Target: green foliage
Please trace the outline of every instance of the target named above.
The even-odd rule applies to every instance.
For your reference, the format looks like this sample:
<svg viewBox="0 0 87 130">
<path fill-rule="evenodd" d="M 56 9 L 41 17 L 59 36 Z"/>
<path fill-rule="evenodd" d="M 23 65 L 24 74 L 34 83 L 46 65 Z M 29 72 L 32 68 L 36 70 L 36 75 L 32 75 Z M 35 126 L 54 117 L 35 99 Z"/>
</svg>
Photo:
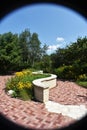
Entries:
<svg viewBox="0 0 87 130">
<path fill-rule="evenodd" d="M 87 81 L 87 75 L 86 74 L 82 74 L 78 76 L 77 80 L 80 81 Z"/>
<path fill-rule="evenodd" d="M 33 68 L 35 61 L 39 61 L 40 60 L 41 52 L 41 43 L 38 38 L 38 34 L 37 33 L 33 33 L 29 44 L 29 52 L 28 50 L 29 56 L 29 61 Z"/>
<path fill-rule="evenodd" d="M 49 73 L 51 68 L 50 69 L 51 64 L 50 55 L 49 57 L 46 53 L 47 49 L 47 46 L 45 44 L 42 49 L 41 47 L 41 53 L 42 51 L 41 55 L 41 59 L 40 57 L 39 62 L 38 60 L 34 63 L 33 68 L 35 68 L 37 70 L 42 70 L 46 73 Z"/>
<path fill-rule="evenodd" d="M 27 67 L 34 67 L 35 62 L 38 62 L 46 52 L 47 48 L 47 47 L 45 44 L 42 48 L 41 45 L 41 43 L 38 37 L 38 34 L 36 33 L 31 34 L 29 30 L 28 29 L 24 29 L 26 30 L 20 34 L 19 37 L 19 43 L 21 50 L 22 63 L 23 65 L 25 62 L 25 67 L 28 63 L 28 65 Z"/>
<path fill-rule="evenodd" d="M 55 69 L 54 73 L 55 71 L 55 73 L 59 79 L 63 79 L 64 77 L 63 73 L 64 67 L 60 67 L 60 68 Z"/>
<path fill-rule="evenodd" d="M 21 58 L 20 55 L 20 48 L 18 44 L 18 38 L 17 34 L 13 34 L 10 32 L 8 33 L 6 33 L 0 36 L 0 66 L 1 64 L 0 68 L 0 72 L 4 72 L 2 73 L 9 71 L 11 71 L 17 69 L 18 65 L 19 66 Z"/>
<path fill-rule="evenodd" d="M 19 39 L 18 37 L 19 41 L 18 39 L 19 45 L 21 49 L 21 57 L 22 63 L 26 64 L 27 62 L 28 64 L 28 47 L 30 42 L 31 36 L 31 34 L 29 30 L 27 29 L 26 29 L 19 35 Z"/>
<path fill-rule="evenodd" d="M 56 53 L 52 54 L 51 53 L 52 67 L 55 71 L 54 71 L 57 75 L 60 78 L 69 79 L 73 79 L 78 80 L 76 79 L 80 76 L 78 75 L 87 74 L 87 54 L 86 56 L 87 50 L 87 37 L 83 37 L 85 38 L 78 38 L 76 42 L 72 43 L 68 46 L 65 48 L 61 48 L 63 49 L 58 48 L 56 51 Z"/>
<path fill-rule="evenodd" d="M 77 81 L 76 83 L 81 86 L 87 88 L 87 81 Z"/>
<path fill-rule="evenodd" d="M 28 90 L 29 89 L 23 89 L 19 90 L 19 97 L 23 100 L 29 100 L 33 99 L 33 93 L 32 89 Z"/>
<path fill-rule="evenodd" d="M 64 66 L 66 65 L 63 66 L 56 69 L 55 70 L 55 74 L 56 74 L 58 78 L 63 79 L 75 79 L 75 74 L 73 70 L 73 66 L 69 65 L 71 66 Z"/>
<path fill-rule="evenodd" d="M 35 63 L 34 68 L 36 69 L 40 69 L 38 70 L 42 69 L 45 73 L 51 73 L 51 61 L 50 56 L 46 55 L 44 55 L 42 59 L 40 61 Z"/>
<path fill-rule="evenodd" d="M 31 34 L 29 30 L 27 29 L 26 28 L 23 32 L 18 35 L 19 34 L 13 34 L 10 32 L 2 34 L 0 34 L 0 65 L 1 65 L 0 69 L 0 73 L 6 73 L 13 71 L 17 71 L 28 68 L 33 67 L 35 63 L 36 62 L 40 61 L 42 57 L 46 54 L 47 47 L 46 44 L 42 47 L 41 48 L 41 43 L 38 37 L 38 34 L 36 33 Z"/>
<path fill-rule="evenodd" d="M 32 74 L 32 72 L 31 71 L 27 69 L 28 70 L 25 70 L 18 72 L 15 73 L 15 77 L 14 75 L 11 79 L 10 78 L 6 84 L 6 90 L 8 91 L 9 90 L 13 90 L 14 92 L 12 95 L 12 97 L 18 97 L 24 100 L 27 100 L 35 98 L 34 97 L 34 92 L 33 88 L 34 90 L 33 86 L 32 81 L 39 78 L 44 78 L 50 76 L 49 74 Z"/>
<path fill-rule="evenodd" d="M 24 70 L 20 72 L 17 72 L 16 71 L 15 76 L 8 80 L 8 82 L 6 84 L 6 90 L 9 91 L 7 90 L 12 90 L 16 93 L 13 93 L 12 97 L 18 97 L 24 100 L 31 99 L 33 98 L 33 86 L 31 82 L 30 83 L 29 78 L 32 74 L 33 73 L 29 70 Z"/>
<path fill-rule="evenodd" d="M 30 34 L 32 33 L 27 29 L 26 28 L 23 32 L 18 35 L 19 34 L 13 34 L 10 32 L 2 34 L 0 34 L 0 74 L 5 73 L 17 71 L 21 71 L 22 69 L 33 68 L 37 69 L 38 70 L 42 70 L 45 72 L 55 73 L 57 74 L 59 78 L 73 79 L 78 80 L 76 79 L 80 76 L 79 75 L 87 74 L 87 37 L 81 38 L 82 37 L 77 38 L 77 41 L 72 43 L 64 48 L 58 48 L 55 53 L 51 54 L 52 55 L 47 55 L 46 52 L 48 48 L 48 47 L 46 44 L 42 47 L 37 33 Z"/>
<path fill-rule="evenodd" d="M 62 49 L 59 48 L 55 51 L 57 52 L 51 55 L 51 58 L 53 62 L 52 64 L 54 69 L 56 67 L 57 68 L 63 65 L 63 64 L 68 65 L 72 65 L 76 63 L 80 65 L 86 63 L 87 63 L 87 54 L 86 56 L 87 50 L 87 37 L 83 37 L 85 38 L 78 38 L 76 42 L 72 43 L 68 46 L 65 48 L 60 48 Z"/>
</svg>

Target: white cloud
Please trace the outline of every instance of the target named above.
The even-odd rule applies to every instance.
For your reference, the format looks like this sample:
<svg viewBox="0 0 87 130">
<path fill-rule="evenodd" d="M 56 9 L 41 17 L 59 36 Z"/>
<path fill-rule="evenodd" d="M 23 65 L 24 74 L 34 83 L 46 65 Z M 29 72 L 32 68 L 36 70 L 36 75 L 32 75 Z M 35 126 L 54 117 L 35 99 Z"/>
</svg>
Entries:
<svg viewBox="0 0 87 130">
<path fill-rule="evenodd" d="M 62 37 L 57 37 L 56 40 L 58 42 L 64 42 L 64 38 Z"/>
<path fill-rule="evenodd" d="M 50 54 L 56 51 L 57 49 L 58 48 L 62 45 L 58 44 L 60 45 L 56 44 L 58 45 L 49 45 L 48 48 L 47 53 Z"/>
<path fill-rule="evenodd" d="M 48 54 L 50 54 L 54 52 L 59 48 L 63 47 L 65 44 L 65 39 L 62 37 L 57 37 L 56 42 L 57 40 L 58 44 L 50 45 L 48 47 L 48 51 L 47 49 Z M 59 44 L 59 42 L 60 42 L 60 43 Z"/>
<path fill-rule="evenodd" d="M 49 45 L 48 50 L 53 51 L 57 49 L 57 48 L 61 46 L 57 44 L 58 45 Z"/>
</svg>

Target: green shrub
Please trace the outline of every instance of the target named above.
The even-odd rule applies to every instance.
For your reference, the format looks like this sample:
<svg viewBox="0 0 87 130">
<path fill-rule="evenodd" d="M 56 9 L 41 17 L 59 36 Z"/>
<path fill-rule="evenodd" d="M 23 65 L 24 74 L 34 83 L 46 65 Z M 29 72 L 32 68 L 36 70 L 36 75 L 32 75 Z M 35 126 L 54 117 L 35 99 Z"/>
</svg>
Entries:
<svg viewBox="0 0 87 130">
<path fill-rule="evenodd" d="M 58 78 L 63 79 L 64 77 L 63 73 L 64 67 L 60 67 L 56 69 L 55 69 L 54 73 L 56 74 Z"/>
<path fill-rule="evenodd" d="M 87 81 L 87 75 L 85 74 L 81 74 L 83 75 L 79 75 L 77 79 L 77 80 L 82 81 Z"/>
<path fill-rule="evenodd" d="M 56 74 L 58 78 L 63 79 L 75 79 L 75 74 L 73 70 L 73 66 L 69 65 L 70 66 L 64 66 L 66 65 L 63 66 L 56 69 L 55 70 L 55 74 Z"/>
<path fill-rule="evenodd" d="M 81 86 L 87 88 L 87 74 L 82 74 L 78 76 L 76 83 Z"/>
<path fill-rule="evenodd" d="M 6 90 L 8 91 L 9 90 L 13 90 L 14 92 L 12 95 L 12 97 L 18 97 L 24 100 L 28 99 L 32 99 L 33 97 L 33 86 L 31 82 L 30 83 L 29 78 L 32 74 L 33 73 L 29 70 L 24 70 L 20 72 L 16 72 L 15 75 L 15 76 L 8 80 L 8 82 L 6 84 Z"/>
</svg>

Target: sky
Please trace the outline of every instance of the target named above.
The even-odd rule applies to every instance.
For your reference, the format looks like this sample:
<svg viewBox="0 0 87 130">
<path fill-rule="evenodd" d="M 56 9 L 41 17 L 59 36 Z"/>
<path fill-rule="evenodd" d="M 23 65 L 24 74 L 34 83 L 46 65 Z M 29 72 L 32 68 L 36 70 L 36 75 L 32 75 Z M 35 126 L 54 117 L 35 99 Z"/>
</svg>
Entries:
<svg viewBox="0 0 87 130">
<path fill-rule="evenodd" d="M 37 4 L 35 5 L 31 5 L 23 7 L 14 11 L 8 15 L 1 21 L 0 22 L 0 34 L 11 32 L 14 34 L 16 33 L 19 34 L 28 28 L 32 34 L 33 33 L 36 32 L 38 35 L 39 40 L 41 41 L 42 45 L 47 44 L 48 46 L 48 54 L 54 53 L 57 48 L 63 48 L 67 45 L 71 44 L 71 43 L 76 41 L 78 37 L 83 37 L 87 36 L 87 21 L 80 15 L 76 12 L 70 9 L 63 6 L 50 4 Z"/>
</svg>

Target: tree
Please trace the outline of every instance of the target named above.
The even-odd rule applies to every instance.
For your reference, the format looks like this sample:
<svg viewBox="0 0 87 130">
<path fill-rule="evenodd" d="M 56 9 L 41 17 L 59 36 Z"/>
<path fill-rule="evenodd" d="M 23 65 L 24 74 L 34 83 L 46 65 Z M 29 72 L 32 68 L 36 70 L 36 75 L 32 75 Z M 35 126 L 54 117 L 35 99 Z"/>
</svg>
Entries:
<svg viewBox="0 0 87 130">
<path fill-rule="evenodd" d="M 42 68 L 44 72 L 49 73 L 53 72 L 51 64 L 52 64 L 51 60 L 49 55 L 44 55 L 41 61 L 41 68 Z"/>
<path fill-rule="evenodd" d="M 17 69 L 18 68 L 20 70 L 25 68 L 34 67 L 35 63 L 36 61 L 36 63 L 40 61 L 43 57 L 45 55 L 46 55 L 47 46 L 46 44 L 42 47 L 41 48 L 41 43 L 38 37 L 38 34 L 36 33 L 31 34 L 29 30 L 27 29 L 25 29 L 22 33 L 18 35 L 19 34 L 13 34 L 10 32 L 4 34 L 0 34 L 0 61 L 1 65 L 2 65 L 0 69 L 1 69 L 1 70 L 6 72 L 8 69 L 8 71 Z"/>
<path fill-rule="evenodd" d="M 9 71 L 11 71 L 17 69 L 17 68 L 20 64 L 21 57 L 20 54 L 21 50 L 20 52 L 20 47 L 18 45 L 18 35 L 17 34 L 13 34 L 10 32 L 0 35 L 0 72 L 5 72 L 5 73 Z"/>
<path fill-rule="evenodd" d="M 23 64 L 28 67 L 33 67 L 36 61 L 37 63 L 43 56 L 44 54 L 45 56 L 47 48 L 46 43 L 41 49 L 41 43 L 38 37 L 38 34 L 36 33 L 31 34 L 29 30 L 27 29 L 25 29 L 19 36 L 19 45 L 21 49 L 22 64 Z"/>
<path fill-rule="evenodd" d="M 58 50 L 53 54 L 51 54 L 52 66 L 54 69 L 57 68 L 59 69 L 57 70 L 61 70 L 61 68 L 63 68 L 65 73 L 65 71 L 68 72 L 69 70 L 70 75 L 71 73 L 73 77 L 77 77 L 81 74 L 87 74 L 87 54 L 86 56 L 87 50 L 87 37 L 81 38 L 82 37 L 78 37 L 76 42 L 72 43 L 68 46 L 64 48 L 60 49 L 56 49 Z M 58 72 L 59 74 L 59 71 Z"/>
<path fill-rule="evenodd" d="M 64 57 L 65 53 L 65 49 L 61 48 L 63 49 L 58 48 L 55 53 L 51 54 L 50 57 L 51 55 L 52 66 L 53 68 L 57 68 L 63 65 L 64 63 L 65 65 L 65 61 Z"/>
<path fill-rule="evenodd" d="M 47 55 L 47 53 L 48 47 L 45 43 L 41 49 L 42 56 L 41 57 L 41 58 L 46 55 Z"/>
<path fill-rule="evenodd" d="M 38 38 L 38 34 L 37 33 L 33 33 L 31 37 L 31 39 L 28 46 L 28 58 L 31 65 L 33 67 L 35 62 L 39 61 L 41 57 L 41 43 L 39 39 Z"/>
<path fill-rule="evenodd" d="M 29 58 L 28 60 L 29 56 L 28 57 L 29 53 L 29 46 L 31 38 L 31 34 L 29 30 L 27 29 L 25 29 L 19 36 L 19 45 L 21 49 L 21 56 L 22 60 L 21 58 L 22 64 L 24 63 L 28 63 L 28 62 Z"/>
</svg>

